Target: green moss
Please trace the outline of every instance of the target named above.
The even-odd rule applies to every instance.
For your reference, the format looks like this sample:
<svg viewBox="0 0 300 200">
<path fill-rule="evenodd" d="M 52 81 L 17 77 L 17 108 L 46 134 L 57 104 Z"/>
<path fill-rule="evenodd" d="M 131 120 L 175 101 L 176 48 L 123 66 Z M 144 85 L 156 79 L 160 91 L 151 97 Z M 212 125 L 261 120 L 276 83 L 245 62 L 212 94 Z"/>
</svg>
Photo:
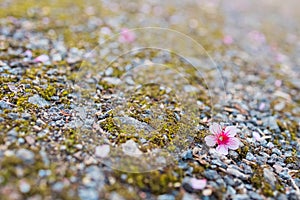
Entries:
<svg viewBox="0 0 300 200">
<path fill-rule="evenodd" d="M 174 184 L 177 183 L 181 183 L 181 181 L 183 177 L 183 171 L 175 166 L 169 166 L 162 171 L 158 171 L 158 170 L 150 172 L 140 174 L 130 173 L 125 173 L 127 176 L 126 183 L 137 187 L 140 189 L 150 191 L 154 194 L 161 194 L 169 192 L 173 190 L 174 190 Z M 118 178 L 118 180 L 123 173 L 124 175 L 124 172 L 117 172 L 116 170 L 115 174 Z"/>
<path fill-rule="evenodd" d="M 80 140 L 81 138 L 80 134 L 78 129 L 66 129 L 63 131 L 64 135 L 64 139 L 61 145 L 65 145 L 66 147 L 66 151 L 69 153 L 73 153 L 77 151 L 79 149 L 76 149 L 75 145 L 77 144 L 81 144 L 82 141 Z"/>
<path fill-rule="evenodd" d="M 290 163 L 294 163 L 295 164 L 300 163 L 299 158 L 298 158 L 295 156 L 290 156 L 292 157 L 288 157 L 285 159 L 285 163 L 290 164 Z"/>
<path fill-rule="evenodd" d="M 249 147 L 246 143 L 243 147 L 238 149 L 237 151 L 239 154 L 239 155 L 242 159 L 245 158 L 246 158 L 246 156 L 249 150 Z"/>
<path fill-rule="evenodd" d="M 50 100 L 52 96 L 54 96 L 56 93 L 56 88 L 54 86 L 50 85 L 48 85 L 48 87 L 44 90 L 43 90 L 40 92 L 41 96 L 47 100 Z"/>
<path fill-rule="evenodd" d="M 197 175 L 201 174 L 205 171 L 205 167 L 202 166 L 198 164 L 194 163 L 189 163 L 189 166 L 193 167 L 193 173 Z"/>
<path fill-rule="evenodd" d="M 284 192 L 284 187 L 279 179 L 277 179 L 275 184 L 275 188 L 272 188 L 272 187 L 269 182 L 265 179 L 264 178 L 263 168 L 257 165 L 252 165 L 253 172 L 253 176 L 250 179 L 250 180 L 252 184 L 256 189 L 260 190 L 262 194 L 268 197 L 273 197 L 274 195 L 274 189 L 276 189 L 281 192 Z"/>
</svg>

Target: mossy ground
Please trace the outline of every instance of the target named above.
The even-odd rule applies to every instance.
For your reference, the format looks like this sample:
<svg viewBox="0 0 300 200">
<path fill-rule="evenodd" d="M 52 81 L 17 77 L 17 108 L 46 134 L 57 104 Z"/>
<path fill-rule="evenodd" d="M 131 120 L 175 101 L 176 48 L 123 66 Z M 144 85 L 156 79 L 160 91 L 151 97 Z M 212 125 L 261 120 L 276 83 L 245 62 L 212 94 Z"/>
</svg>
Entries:
<svg viewBox="0 0 300 200">
<path fill-rule="evenodd" d="M 1 2 L 0 10 L 1 26 L 17 30 L 24 30 L 29 36 L 22 39 L 12 38 L 13 33 L 5 39 L 0 39 L 0 60 L 9 64 L 20 60 L 21 74 L 12 73 L 7 70 L 1 71 L 0 84 L 0 100 L 8 102 L 11 108 L 4 108 L 0 115 L 4 120 L 0 122 L 0 149 L 7 153 L 0 156 L 0 182 L 1 188 L 0 193 L 4 199 L 10 190 L 21 195 L 21 200 L 38 194 L 44 199 L 78 199 L 77 189 L 81 186 L 84 173 L 80 167 L 84 162 L 86 166 L 96 163 L 86 160 L 93 152 L 93 146 L 98 145 L 103 134 L 98 131 L 90 132 L 85 135 L 78 129 L 48 125 L 52 121 L 45 114 L 50 107 L 61 106 L 60 114 L 65 121 L 72 120 L 72 114 L 63 111 L 73 106 L 75 100 L 70 96 L 75 91 L 70 85 L 77 82 L 81 74 L 80 70 L 93 69 L 95 73 L 104 72 L 110 66 L 114 72 L 109 76 L 123 80 L 128 74 L 125 68 L 136 60 L 145 60 L 152 61 L 162 55 L 162 50 L 147 49 L 129 56 L 128 54 L 109 64 L 108 58 L 103 58 L 97 63 L 81 61 L 72 64 L 65 60 L 48 63 L 22 62 L 23 54 L 11 54 L 11 50 L 26 51 L 31 34 L 37 33 L 50 40 L 51 46 L 50 50 L 32 46 L 31 50 L 34 58 L 42 54 L 51 54 L 52 42 L 62 41 L 68 51 L 73 47 L 89 52 L 99 45 L 99 38 L 108 40 L 109 36 L 102 33 L 103 28 L 109 28 L 113 34 L 125 26 L 132 27 L 138 26 L 130 20 L 136 17 L 137 7 L 130 3 L 121 3 L 122 11 L 117 5 L 104 3 L 95 0 L 87 1 L 80 0 L 70 1 L 40 1 L 36 0 Z M 194 67 L 175 52 L 168 52 L 169 59 L 164 60 L 164 67 L 151 64 L 147 69 L 137 68 L 132 70 L 136 76 L 136 83 L 143 86 L 129 92 L 127 87 L 107 83 L 97 76 L 97 84 L 92 87 L 93 91 L 87 90 L 82 94 L 84 98 L 92 100 L 94 104 L 103 103 L 102 112 L 109 110 L 113 100 L 105 97 L 120 92 L 128 92 L 127 100 L 119 110 L 112 112 L 98 124 L 102 129 L 110 134 L 107 139 L 116 145 L 120 145 L 131 139 L 140 145 L 140 150 L 145 152 L 164 147 L 170 152 L 180 153 L 195 144 L 203 144 L 203 138 L 208 135 L 207 124 L 199 120 L 200 114 L 205 115 L 208 120 L 218 113 L 197 106 L 197 101 L 203 103 L 202 107 L 212 107 L 213 103 L 208 93 L 209 87 Z M 182 31 L 198 41 L 210 53 L 226 55 L 228 49 L 219 43 L 224 35 L 222 28 L 225 22 L 219 11 L 210 6 L 200 8 L 188 4 L 183 7 L 166 5 L 160 15 L 159 7 L 154 7 L 147 17 L 151 24 L 161 26 L 163 20 L 177 20 L 169 19 L 172 14 L 183 11 L 184 23 L 171 24 L 167 27 Z M 181 184 L 186 172 L 175 163 L 162 169 L 140 174 L 122 172 L 114 169 L 104 173 L 107 179 L 101 197 L 109 199 L 109 193 L 116 191 L 126 199 L 142 199 L 137 194 L 144 192 L 154 196 L 165 193 L 176 192 L 179 199 L 183 193 Z M 287 113 L 300 116 L 292 111 L 299 106 L 300 99 L 294 91 L 290 102 L 281 97 L 273 97 L 271 104 L 271 113 L 283 117 L 277 121 L 281 134 L 273 133 L 271 140 L 277 148 L 282 149 L 282 136 L 287 143 L 298 140 L 299 125 L 295 119 L 291 120 Z M 263 169 L 255 164 L 253 175 L 248 181 L 262 196 L 274 197 L 273 189 L 267 181 L 263 179 Z M 242 57 L 232 57 L 233 65 L 246 64 L 240 71 L 251 74 L 260 75 L 257 85 L 262 86 L 268 83 L 268 73 L 263 72 L 260 74 L 252 67 L 257 65 L 255 59 L 244 61 Z M 148 124 L 155 130 L 150 135 L 131 126 L 118 127 L 114 118 L 120 115 L 119 111 L 124 115 Z M 10 157 L 10 151 L 14 152 L 21 148 L 29 149 L 35 153 L 35 165 L 27 165 L 14 155 Z M 192 175 L 201 179 L 205 170 L 211 166 L 192 159 L 186 162 L 193 170 Z M 238 155 L 237 162 L 243 161 L 249 151 L 259 154 L 259 148 L 255 149 L 243 139 L 243 147 L 237 150 Z M 27 102 L 35 93 L 51 103 L 43 108 Z M 161 82 L 172 88 L 171 92 L 157 83 L 144 84 L 145 78 L 139 78 L 138 74 L 146 74 L 152 79 L 159 77 Z M 282 79 L 287 90 L 296 90 L 300 89 L 282 74 L 273 72 L 276 79 Z M 29 183 L 32 189 L 27 194 L 21 194 L 16 186 L 20 183 L 20 179 Z M 185 80 L 172 80 L 166 69 L 183 74 Z M 300 165 L 294 149 L 293 155 L 283 160 L 287 164 Z M 59 181 L 67 181 L 62 191 L 53 191 L 52 186 Z M 39 152 L 45 149 L 49 155 L 50 164 L 46 165 Z M 286 107 L 281 111 L 276 111 L 273 106 L 282 101 L 287 101 Z M 222 198 L 225 188 L 213 189 L 215 198 Z M 188 94 L 182 90 L 185 83 L 198 89 Z M 275 190 L 283 193 L 286 185 L 278 179 Z M 17 131 L 16 139 L 11 141 L 7 134 L 11 130 Z M 51 175 L 44 177 L 39 175 L 39 170 L 49 170 Z M 20 143 L 21 139 L 26 140 L 29 135 L 36 140 L 30 144 L 28 142 Z M 237 82 L 241 76 L 237 73 L 232 75 L 231 80 Z M 214 79 L 209 70 L 204 78 L 208 80 Z M 29 119 L 20 117 L 25 112 L 32 114 Z M 274 64 L 273 69 L 280 70 L 284 65 Z M 204 130 L 195 130 L 198 124 L 206 126 Z M 146 139 L 148 145 L 143 146 L 140 141 L 141 137 Z M 18 113 L 17 119 L 11 119 L 10 113 Z M 48 130 L 48 134 L 39 134 L 43 130 Z M 52 74 L 47 72 L 54 69 L 58 71 Z M 82 150 L 78 148 L 77 144 L 83 144 Z M 110 54 L 114 55 L 119 53 L 111 50 Z M 149 115 L 149 110 L 155 111 L 153 115 Z M 299 169 L 294 176 L 299 178 Z M 126 14 L 123 20 L 118 17 Z M 193 114 L 186 117 L 187 111 Z M 17 89 L 10 89 L 11 84 Z M 217 98 L 224 100 L 223 95 Z M 202 197 L 201 192 L 195 193 Z M 74 177 L 78 178 L 71 183 Z M 22 24 L 22 19 L 27 22 Z M 271 30 L 265 29 L 265 33 Z"/>
</svg>

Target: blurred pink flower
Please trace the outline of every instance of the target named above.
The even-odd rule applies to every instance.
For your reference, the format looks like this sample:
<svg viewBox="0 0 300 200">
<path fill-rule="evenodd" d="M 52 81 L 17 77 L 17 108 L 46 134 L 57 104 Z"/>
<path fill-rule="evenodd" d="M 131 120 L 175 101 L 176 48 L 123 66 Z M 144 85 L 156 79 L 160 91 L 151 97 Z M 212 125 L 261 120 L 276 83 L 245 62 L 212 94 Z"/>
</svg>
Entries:
<svg viewBox="0 0 300 200">
<path fill-rule="evenodd" d="M 264 34 L 256 30 L 254 30 L 248 33 L 248 37 L 259 44 L 261 44 L 267 41 L 266 40 L 266 39 Z"/>
<path fill-rule="evenodd" d="M 126 28 L 123 28 L 121 31 L 120 35 L 119 40 L 121 43 L 132 43 L 136 38 L 136 37 L 133 31 L 130 30 Z"/>
<path fill-rule="evenodd" d="M 44 55 L 41 55 L 35 58 L 34 61 L 35 62 L 40 62 L 45 63 L 49 61 L 50 59 L 48 55 L 42 54 Z"/>
<path fill-rule="evenodd" d="M 261 111 L 263 111 L 265 109 L 266 105 L 263 101 L 261 104 L 260 102 L 259 109 Z"/>
<path fill-rule="evenodd" d="M 190 181 L 191 187 L 196 190 L 200 190 L 204 189 L 207 183 L 207 181 L 208 180 L 204 179 L 191 178 Z"/>
<path fill-rule="evenodd" d="M 284 54 L 278 53 L 277 53 L 275 57 L 276 61 L 280 63 L 281 63 L 285 60 L 286 56 Z"/>
<path fill-rule="evenodd" d="M 229 45 L 233 43 L 233 39 L 230 35 L 226 35 L 223 39 L 223 43 L 227 45 Z"/>
<path fill-rule="evenodd" d="M 217 144 L 218 145 L 216 149 L 218 153 L 225 155 L 229 154 L 228 153 L 228 149 L 230 149 L 234 150 L 238 149 L 240 142 L 240 140 L 234 137 L 236 134 L 238 130 L 235 126 L 230 126 L 224 127 L 222 128 L 219 124 L 215 123 L 213 123 L 209 128 L 211 133 L 214 135 L 205 136 L 205 141 L 208 146 L 213 146 Z"/>
<path fill-rule="evenodd" d="M 281 87 L 282 83 L 282 80 L 276 80 L 275 83 L 276 88 L 277 87 Z"/>
</svg>

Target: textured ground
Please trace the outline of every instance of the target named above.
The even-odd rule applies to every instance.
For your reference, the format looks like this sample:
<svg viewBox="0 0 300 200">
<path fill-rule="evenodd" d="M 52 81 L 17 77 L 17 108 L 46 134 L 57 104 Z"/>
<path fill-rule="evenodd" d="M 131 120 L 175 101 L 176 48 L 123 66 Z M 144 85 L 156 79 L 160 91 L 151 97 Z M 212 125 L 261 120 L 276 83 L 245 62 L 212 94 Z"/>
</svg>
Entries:
<svg viewBox="0 0 300 200">
<path fill-rule="evenodd" d="M 117 2 L 89 0 L 39 1 L 35 0 L 21 1 L 1 0 L 0 5 L 0 187 L 1 199 L 28 199 L 32 200 L 47 199 L 157 199 L 162 200 L 185 199 L 300 199 L 300 58 L 300 17 L 298 11 L 299 4 L 296 0 L 280 1 L 215 1 L 171 1 Z M 205 144 L 204 137 L 209 134 L 208 126 L 212 122 L 237 126 L 241 131 L 236 135 L 242 142 L 239 149 L 223 156 Z M 208 181 L 204 188 L 198 189 L 193 182 L 194 178 Z M 130 35 L 119 34 L 124 29 L 133 29 Z"/>
</svg>

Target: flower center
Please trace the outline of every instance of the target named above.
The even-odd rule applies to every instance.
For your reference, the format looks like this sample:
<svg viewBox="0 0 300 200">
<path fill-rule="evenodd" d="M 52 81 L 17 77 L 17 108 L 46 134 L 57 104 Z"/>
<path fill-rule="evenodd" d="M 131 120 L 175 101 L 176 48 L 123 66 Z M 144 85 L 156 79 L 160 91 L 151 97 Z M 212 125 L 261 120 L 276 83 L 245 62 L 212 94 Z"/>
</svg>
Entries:
<svg viewBox="0 0 300 200">
<path fill-rule="evenodd" d="M 219 134 L 218 136 L 218 140 L 217 141 L 218 145 L 225 144 L 227 144 L 229 139 L 228 135 L 224 133 L 224 131 L 221 131 L 223 132 Z"/>
</svg>

